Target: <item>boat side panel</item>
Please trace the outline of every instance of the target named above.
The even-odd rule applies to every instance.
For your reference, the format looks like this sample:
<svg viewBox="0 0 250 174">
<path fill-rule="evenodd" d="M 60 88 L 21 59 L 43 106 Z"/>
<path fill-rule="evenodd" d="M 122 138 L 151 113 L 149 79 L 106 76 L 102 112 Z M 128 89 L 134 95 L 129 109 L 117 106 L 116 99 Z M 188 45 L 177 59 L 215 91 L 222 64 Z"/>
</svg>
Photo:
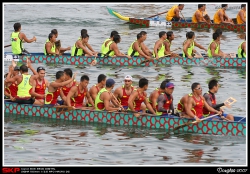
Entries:
<svg viewBox="0 0 250 174">
<path fill-rule="evenodd" d="M 5 113 L 20 114 L 32 116 L 44 117 L 60 119 L 67 120 L 73 120 L 91 122 L 97 122 L 110 124 L 114 125 L 125 126 L 139 126 L 151 128 L 162 128 L 167 130 L 171 130 L 177 126 L 194 120 L 185 119 L 181 119 L 173 116 L 169 117 L 151 116 L 142 116 L 138 118 L 133 116 L 133 114 L 125 113 L 114 112 L 94 111 L 83 111 L 79 109 L 68 111 L 70 112 L 58 113 L 56 112 L 56 108 L 50 107 L 44 107 L 29 105 L 20 105 L 15 103 L 9 102 L 5 102 Z M 181 128 L 180 131 L 193 132 L 203 134 L 228 135 L 239 136 L 246 135 L 246 123 L 231 122 L 219 121 L 203 121 L 202 123 L 196 124 L 192 124 L 188 126 Z"/>
</svg>

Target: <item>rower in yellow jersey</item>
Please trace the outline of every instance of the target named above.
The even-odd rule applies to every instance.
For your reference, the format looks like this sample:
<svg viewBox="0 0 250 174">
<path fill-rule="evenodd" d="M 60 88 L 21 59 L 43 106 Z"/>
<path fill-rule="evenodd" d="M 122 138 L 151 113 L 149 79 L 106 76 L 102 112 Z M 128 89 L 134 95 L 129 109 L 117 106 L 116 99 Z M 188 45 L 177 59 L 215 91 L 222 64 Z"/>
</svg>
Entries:
<svg viewBox="0 0 250 174">
<path fill-rule="evenodd" d="M 195 23 L 205 23 L 209 24 L 209 22 L 207 22 L 203 15 L 204 10 L 205 12 L 206 4 L 198 4 L 198 10 L 196 10 L 192 17 L 192 22 Z"/>
<path fill-rule="evenodd" d="M 209 58 L 216 57 L 220 57 L 225 58 L 227 55 L 220 50 L 220 34 L 216 32 L 214 33 L 213 34 L 213 39 L 210 43 L 208 47 L 208 49 L 207 53 Z"/>
<path fill-rule="evenodd" d="M 215 24 L 228 23 L 234 25 L 234 24 L 231 18 L 229 18 L 225 11 L 226 11 L 227 7 L 228 9 L 228 4 L 222 4 L 220 9 L 218 9 L 216 13 L 214 15 L 214 19 L 213 19 Z"/>
<path fill-rule="evenodd" d="M 195 33 L 192 31 L 189 32 L 187 32 L 186 36 L 187 38 L 188 39 L 183 42 L 183 57 L 191 58 L 196 57 L 196 58 L 200 58 L 203 56 L 196 53 L 198 52 L 194 49 L 195 47 L 195 46 L 206 51 L 208 50 L 202 46 L 195 41 L 194 42 L 195 37 Z"/>
<path fill-rule="evenodd" d="M 101 53 L 103 53 L 105 48 L 109 42 L 113 41 L 114 34 L 115 35 L 120 34 L 118 32 L 114 30 L 114 31 L 111 32 L 110 37 L 111 38 L 106 39 L 101 46 Z"/>
<path fill-rule="evenodd" d="M 246 4 L 242 4 L 241 7 L 241 9 L 238 13 L 236 17 L 237 23 L 238 24 L 245 24 L 246 22 Z"/>
<path fill-rule="evenodd" d="M 166 20 L 169 21 L 180 21 L 182 19 L 179 14 L 182 9 L 183 11 L 184 5 L 185 4 L 181 4 L 177 5 L 179 6 L 175 5 L 167 12 L 166 16 Z"/>
<path fill-rule="evenodd" d="M 238 48 L 238 58 L 246 58 L 246 35 L 245 37 L 245 41 L 241 42 L 241 43 Z"/>
<path fill-rule="evenodd" d="M 165 46 L 163 42 L 167 39 L 167 35 L 165 31 L 161 31 L 160 33 L 159 31 L 159 40 L 156 41 L 154 46 L 153 55 L 156 59 L 160 58 L 165 56 L 164 51 L 165 53 Z"/>
</svg>

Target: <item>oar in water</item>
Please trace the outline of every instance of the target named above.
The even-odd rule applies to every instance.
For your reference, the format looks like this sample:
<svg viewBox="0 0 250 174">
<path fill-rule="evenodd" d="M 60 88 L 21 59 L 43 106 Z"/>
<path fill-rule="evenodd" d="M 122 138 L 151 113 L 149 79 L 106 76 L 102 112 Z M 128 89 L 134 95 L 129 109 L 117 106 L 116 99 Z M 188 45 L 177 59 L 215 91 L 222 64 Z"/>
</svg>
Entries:
<svg viewBox="0 0 250 174">
<path fill-rule="evenodd" d="M 198 123 L 198 121 L 194 121 L 192 122 L 188 122 L 181 125 L 179 125 L 172 130 L 174 131 L 184 127 L 189 126 L 187 125 Z M 202 119 L 200 119 L 200 123 L 201 122 L 210 118 L 217 116 L 219 114 L 214 114 L 216 115 L 212 115 Z"/>
</svg>

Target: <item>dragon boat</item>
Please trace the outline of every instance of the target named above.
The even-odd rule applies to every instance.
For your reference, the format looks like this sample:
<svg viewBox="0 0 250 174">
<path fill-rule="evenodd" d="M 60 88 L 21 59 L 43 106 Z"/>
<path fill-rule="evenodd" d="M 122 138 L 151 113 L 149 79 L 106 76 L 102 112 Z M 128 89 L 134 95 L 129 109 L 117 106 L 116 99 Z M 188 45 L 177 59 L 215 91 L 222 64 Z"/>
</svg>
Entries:
<svg viewBox="0 0 250 174">
<path fill-rule="evenodd" d="M 212 19 L 211 21 L 211 24 L 203 23 L 192 23 L 192 18 L 190 17 L 188 17 L 179 21 L 166 21 L 166 19 L 164 18 L 159 17 L 158 15 L 154 17 L 148 18 L 140 18 L 130 17 L 124 16 L 112 9 L 107 7 L 109 14 L 117 18 L 127 22 L 127 23 L 139 25 L 143 27 L 149 27 L 162 26 L 170 28 L 189 28 L 206 29 L 215 28 L 213 29 L 218 29 L 218 28 L 227 30 L 231 31 L 242 32 L 246 32 L 246 24 L 240 24 L 242 25 L 237 24 L 231 25 L 233 24 L 214 24 Z M 234 20 L 233 20 L 234 22 L 236 21 Z"/>
<path fill-rule="evenodd" d="M 197 124 L 189 124 L 177 130 L 175 128 L 183 124 L 189 123 L 193 121 L 192 119 L 181 118 L 176 116 L 171 115 L 161 116 L 153 116 L 149 114 L 142 115 L 138 117 L 134 117 L 134 113 L 128 112 L 110 112 L 106 111 L 86 110 L 79 109 L 67 110 L 67 107 L 63 108 L 43 106 L 39 106 L 26 104 L 19 104 L 12 102 L 8 101 L 4 101 L 4 113 L 13 114 L 24 115 L 36 117 L 49 118 L 59 119 L 73 121 L 82 121 L 92 123 L 104 123 L 112 125 L 123 126 L 136 126 L 148 128 L 153 129 L 164 129 L 167 131 L 172 131 L 170 130 L 189 132 L 203 134 L 223 135 L 238 136 L 246 136 L 246 117 L 238 116 L 234 116 L 235 121 L 224 121 L 214 120 L 210 121 L 204 120 Z"/>
<path fill-rule="evenodd" d="M 219 57 L 209 58 L 205 56 L 201 58 L 192 58 L 192 59 L 180 57 L 164 57 L 157 59 L 153 59 L 148 60 L 143 57 L 132 57 L 130 60 L 126 57 L 103 57 L 99 56 L 95 57 L 94 56 L 90 57 L 82 56 L 72 56 L 68 53 L 58 56 L 47 56 L 42 53 L 32 53 L 25 55 L 14 55 L 10 52 L 4 52 L 4 61 L 13 61 L 11 60 L 22 62 L 26 62 L 28 57 L 32 64 L 33 63 L 57 64 L 80 65 L 90 65 L 95 60 L 97 65 L 103 65 L 126 66 L 149 66 L 158 65 L 162 66 L 167 65 L 188 65 L 212 67 L 246 67 L 246 58 L 237 58 L 237 54 L 235 58 L 221 58 Z M 182 54 L 179 55 L 182 56 Z"/>
</svg>

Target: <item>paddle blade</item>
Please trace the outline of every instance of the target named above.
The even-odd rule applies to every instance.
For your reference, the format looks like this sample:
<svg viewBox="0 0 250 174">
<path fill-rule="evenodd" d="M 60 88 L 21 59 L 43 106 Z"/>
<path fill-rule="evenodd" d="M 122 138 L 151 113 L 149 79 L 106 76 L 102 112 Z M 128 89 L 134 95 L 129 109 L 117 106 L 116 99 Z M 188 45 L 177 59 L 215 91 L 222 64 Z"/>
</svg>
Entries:
<svg viewBox="0 0 250 174">
<path fill-rule="evenodd" d="M 174 131 L 187 126 L 191 124 L 192 124 L 192 122 L 188 122 L 186 123 L 185 123 L 181 125 L 179 125 L 172 130 Z"/>
<path fill-rule="evenodd" d="M 68 112 L 74 109 L 72 106 L 55 106 L 56 110 L 56 113 L 60 113 L 61 114 L 67 112 Z"/>
</svg>

